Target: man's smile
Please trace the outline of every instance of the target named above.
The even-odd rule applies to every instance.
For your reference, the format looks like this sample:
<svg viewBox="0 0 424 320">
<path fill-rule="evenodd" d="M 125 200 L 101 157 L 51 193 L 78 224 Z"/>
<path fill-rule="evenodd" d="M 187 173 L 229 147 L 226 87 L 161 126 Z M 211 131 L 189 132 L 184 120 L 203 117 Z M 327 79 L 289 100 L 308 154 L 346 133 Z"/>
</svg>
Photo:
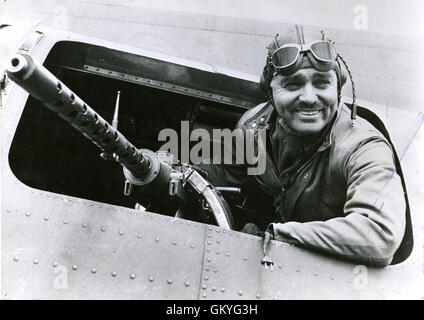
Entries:
<svg viewBox="0 0 424 320">
<path fill-rule="evenodd" d="M 312 110 L 308 109 L 296 109 L 295 111 L 299 114 L 305 116 L 314 116 L 321 112 L 321 109 Z"/>
</svg>

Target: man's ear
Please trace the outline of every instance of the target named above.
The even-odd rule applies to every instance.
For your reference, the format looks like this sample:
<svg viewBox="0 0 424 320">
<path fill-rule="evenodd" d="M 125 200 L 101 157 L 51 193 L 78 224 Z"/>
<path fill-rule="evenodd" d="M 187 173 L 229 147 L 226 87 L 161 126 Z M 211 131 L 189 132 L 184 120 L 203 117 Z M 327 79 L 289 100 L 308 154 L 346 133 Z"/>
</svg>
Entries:
<svg viewBox="0 0 424 320">
<path fill-rule="evenodd" d="M 273 95 L 272 87 L 270 86 L 268 94 L 270 103 L 271 103 L 274 108 L 275 108 L 275 104 L 274 100 Z"/>
</svg>

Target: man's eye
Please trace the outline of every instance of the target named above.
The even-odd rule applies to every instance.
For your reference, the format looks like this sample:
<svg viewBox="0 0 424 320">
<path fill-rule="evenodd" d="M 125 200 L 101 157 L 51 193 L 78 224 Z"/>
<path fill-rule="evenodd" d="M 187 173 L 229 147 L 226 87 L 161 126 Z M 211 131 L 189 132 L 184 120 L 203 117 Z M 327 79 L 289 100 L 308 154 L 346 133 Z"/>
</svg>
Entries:
<svg viewBox="0 0 424 320">
<path fill-rule="evenodd" d="M 314 83 L 316 87 L 322 88 L 323 87 L 328 87 L 331 83 L 331 81 L 327 80 L 319 80 L 321 81 L 317 81 Z"/>
<path fill-rule="evenodd" d="M 299 88 L 299 87 L 303 85 L 301 83 L 293 82 L 289 82 L 284 84 L 284 88 L 291 90 Z"/>
</svg>

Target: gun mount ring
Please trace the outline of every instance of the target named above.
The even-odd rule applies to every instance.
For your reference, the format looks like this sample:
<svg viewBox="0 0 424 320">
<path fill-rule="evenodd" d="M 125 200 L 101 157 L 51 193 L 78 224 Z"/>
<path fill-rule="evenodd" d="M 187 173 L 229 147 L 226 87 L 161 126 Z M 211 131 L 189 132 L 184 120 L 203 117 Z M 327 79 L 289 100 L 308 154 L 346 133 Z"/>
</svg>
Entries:
<svg viewBox="0 0 424 320">
<path fill-rule="evenodd" d="M 156 153 L 151 150 L 147 149 L 139 149 L 143 156 L 145 160 L 149 162 L 150 166 L 149 171 L 143 179 L 137 178 L 125 167 L 123 167 L 124 175 L 127 180 L 133 185 L 142 186 L 146 185 L 152 182 L 156 178 L 159 173 L 160 169 L 160 161 L 157 156 Z"/>
</svg>

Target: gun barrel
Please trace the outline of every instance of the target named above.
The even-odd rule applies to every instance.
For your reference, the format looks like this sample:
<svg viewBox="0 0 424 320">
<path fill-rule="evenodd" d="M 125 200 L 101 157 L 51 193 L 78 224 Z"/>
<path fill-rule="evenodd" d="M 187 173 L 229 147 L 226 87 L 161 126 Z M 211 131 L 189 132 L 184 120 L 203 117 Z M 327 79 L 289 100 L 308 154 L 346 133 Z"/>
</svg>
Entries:
<svg viewBox="0 0 424 320">
<path fill-rule="evenodd" d="M 96 145 L 104 152 L 111 154 L 115 153 L 119 162 L 131 173 L 133 177 L 142 180 L 150 174 L 151 166 L 150 161 L 144 157 L 141 151 L 137 149 L 117 130 L 98 114 L 71 90 L 44 67 L 32 59 L 32 57 L 26 54 L 17 54 L 10 61 L 7 71 L 9 78 L 15 82 L 25 90 L 32 96 L 39 100 L 47 107 L 68 122 Z"/>
</svg>

